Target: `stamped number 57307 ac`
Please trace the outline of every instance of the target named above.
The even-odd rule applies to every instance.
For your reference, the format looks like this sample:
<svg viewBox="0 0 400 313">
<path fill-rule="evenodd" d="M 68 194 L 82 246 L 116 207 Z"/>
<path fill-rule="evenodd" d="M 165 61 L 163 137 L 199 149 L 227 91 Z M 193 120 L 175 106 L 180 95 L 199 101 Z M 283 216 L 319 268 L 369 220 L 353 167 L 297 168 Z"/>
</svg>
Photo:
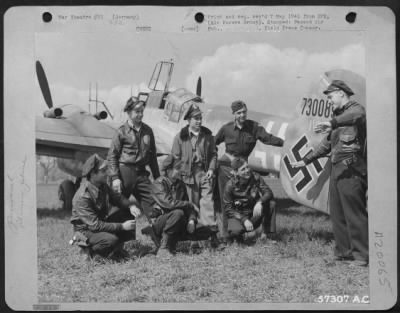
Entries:
<svg viewBox="0 0 400 313">
<path fill-rule="evenodd" d="M 316 302 L 321 303 L 369 303 L 369 296 L 365 295 L 366 296 L 360 296 L 354 295 L 356 296 L 344 295 L 320 295 L 316 300 Z"/>
</svg>

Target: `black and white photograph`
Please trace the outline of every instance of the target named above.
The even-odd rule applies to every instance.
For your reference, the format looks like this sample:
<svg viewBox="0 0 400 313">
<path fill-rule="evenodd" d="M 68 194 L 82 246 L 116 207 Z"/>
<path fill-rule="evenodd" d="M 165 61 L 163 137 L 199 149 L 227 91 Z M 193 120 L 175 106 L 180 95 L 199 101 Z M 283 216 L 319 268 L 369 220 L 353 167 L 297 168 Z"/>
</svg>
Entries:
<svg viewBox="0 0 400 313">
<path fill-rule="evenodd" d="M 32 310 L 89 309 L 264 309 L 364 309 L 391 308 L 397 296 L 396 102 L 394 14 L 389 8 L 377 7 L 137 7 L 81 7 L 14 7 L 5 15 L 5 174 L 6 302 L 11 308 Z M 18 302 L 17 282 L 22 285 L 24 271 L 29 272 L 22 302 Z M 11 17 L 26 21 L 19 26 Z"/>
</svg>

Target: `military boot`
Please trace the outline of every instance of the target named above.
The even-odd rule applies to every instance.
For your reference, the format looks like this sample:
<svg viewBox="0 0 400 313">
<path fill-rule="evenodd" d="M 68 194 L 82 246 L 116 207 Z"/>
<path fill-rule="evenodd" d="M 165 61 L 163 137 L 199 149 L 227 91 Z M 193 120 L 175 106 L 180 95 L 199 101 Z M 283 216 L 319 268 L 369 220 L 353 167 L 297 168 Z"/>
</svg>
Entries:
<svg viewBox="0 0 400 313">
<path fill-rule="evenodd" d="M 157 253 L 157 257 L 162 258 L 171 258 L 173 255 L 170 248 L 172 239 L 171 236 L 165 233 L 163 233 L 162 236 L 160 243 L 160 245 Z M 175 245 L 176 247 L 176 242 Z"/>
<path fill-rule="evenodd" d="M 128 259 L 130 256 L 129 257 L 129 252 L 127 251 L 123 248 L 124 244 L 123 242 L 119 242 L 115 247 L 108 255 L 107 258 L 115 261 L 119 261 L 124 259 Z"/>
<path fill-rule="evenodd" d="M 160 247 L 160 240 L 157 236 L 154 230 L 152 225 L 149 225 L 145 227 L 141 230 L 141 234 L 149 236 L 153 242 L 156 246 L 157 248 Z"/>
<path fill-rule="evenodd" d="M 267 207 L 265 215 L 263 217 L 262 224 L 263 230 L 265 234 L 271 233 L 275 233 L 276 231 L 276 201 L 271 199 L 267 205 L 269 207 Z"/>
<path fill-rule="evenodd" d="M 253 230 L 254 231 L 246 232 L 243 234 L 243 240 L 246 242 L 254 241 L 257 237 L 258 236 L 257 231 Z"/>
<path fill-rule="evenodd" d="M 219 240 L 217 236 L 217 232 L 212 232 L 210 238 L 210 245 L 212 249 L 219 251 L 224 249 L 226 245 L 221 245 Z"/>
<path fill-rule="evenodd" d="M 170 234 L 169 239 L 169 250 L 174 256 L 176 253 L 176 248 L 178 241 L 177 237 L 175 235 L 171 236 Z"/>
<path fill-rule="evenodd" d="M 277 241 L 271 238 L 273 233 L 268 232 L 268 231 L 263 224 L 262 230 L 263 228 L 263 231 L 261 235 L 260 239 L 263 243 L 268 245 L 273 244 L 271 245 L 277 244 Z"/>
</svg>

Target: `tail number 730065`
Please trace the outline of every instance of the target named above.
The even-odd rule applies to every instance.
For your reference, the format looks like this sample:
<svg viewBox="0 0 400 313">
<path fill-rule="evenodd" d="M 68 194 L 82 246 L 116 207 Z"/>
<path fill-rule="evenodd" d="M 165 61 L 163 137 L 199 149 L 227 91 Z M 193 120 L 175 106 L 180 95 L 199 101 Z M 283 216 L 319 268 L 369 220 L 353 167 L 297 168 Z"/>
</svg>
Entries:
<svg viewBox="0 0 400 313">
<path fill-rule="evenodd" d="M 309 167 L 293 168 L 290 163 L 290 160 L 288 154 L 284 154 L 283 161 L 287 169 L 289 175 L 292 180 L 300 172 L 302 173 L 303 177 L 296 183 L 295 187 L 297 192 L 301 192 L 308 184 L 312 182 L 312 176 Z M 301 150 L 306 147 L 309 141 L 305 134 L 293 145 L 293 146 L 290 150 L 293 158 L 297 161 L 303 160 L 303 157 L 312 151 L 312 147 L 305 151 L 305 153 L 301 154 Z M 318 176 L 322 172 L 323 168 L 319 160 L 315 160 L 312 164 Z"/>
</svg>

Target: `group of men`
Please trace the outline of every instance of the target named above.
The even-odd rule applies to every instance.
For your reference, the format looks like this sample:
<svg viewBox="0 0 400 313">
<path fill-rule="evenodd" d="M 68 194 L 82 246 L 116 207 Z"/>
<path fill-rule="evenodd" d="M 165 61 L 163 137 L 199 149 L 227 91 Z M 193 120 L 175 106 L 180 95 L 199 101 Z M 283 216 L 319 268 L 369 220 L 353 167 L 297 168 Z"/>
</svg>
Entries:
<svg viewBox="0 0 400 313">
<path fill-rule="evenodd" d="M 178 240 L 196 240 L 209 239 L 213 248 L 234 240 L 241 242 L 247 237 L 254 237 L 257 228 L 262 228 L 264 237 L 275 231 L 275 203 L 272 192 L 261 177 L 249 169 L 247 160 L 257 141 L 270 145 L 283 146 L 283 140 L 269 133 L 256 122 L 247 119 L 247 106 L 242 100 L 234 101 L 231 106 L 234 120 L 224 125 L 214 137 L 211 131 L 202 125 L 202 112 L 195 100 L 190 104 L 183 117 L 188 123 L 174 138 L 171 153 L 161 164 L 161 174 L 157 162 L 155 141 L 152 129 L 142 121 L 145 102 L 131 96 L 124 109 L 129 118 L 118 130 L 112 141 L 106 161 L 94 154 L 85 162 L 82 175 L 86 178 L 74 196 L 71 222 L 75 230 L 84 241 L 91 255 L 98 254 L 105 257 L 126 255 L 123 245 L 124 241 L 136 239 L 136 218 L 143 213 L 148 224 L 141 232 L 150 236 L 155 245 L 158 257 L 173 256 Z M 333 215 L 334 231 L 338 249 L 337 257 L 345 259 L 364 257 L 364 248 L 353 244 L 354 233 L 348 233 L 355 220 L 337 210 Z M 357 155 L 362 151 L 360 133 L 343 132 L 347 137 L 353 135 L 352 140 L 343 144 L 349 150 L 339 152 L 335 145 L 344 138 L 333 130 L 328 133 L 333 136 L 320 143 L 328 149 L 317 148 L 313 155 L 293 166 L 302 166 L 332 149 L 332 156 L 340 155 L 339 159 L 344 165 L 342 154 Z M 358 127 L 362 122 L 353 117 L 334 117 L 330 124 L 321 124 L 319 130 Z M 343 185 L 338 183 L 335 188 L 337 195 L 333 204 L 347 211 L 347 205 L 354 206 L 353 202 L 349 203 L 340 196 L 349 185 L 348 179 Z M 225 154 L 217 161 L 217 146 L 225 141 Z M 334 92 L 343 89 L 343 84 L 332 90 L 334 81 L 326 92 L 332 101 Z M 365 240 L 365 234 L 356 233 L 357 244 Z M 150 168 L 153 179 L 151 183 L 146 166 Z M 351 110 L 362 106 L 352 103 Z M 137 202 L 128 200 L 132 194 Z M 358 207 L 352 211 L 361 210 L 362 203 Z M 357 221 L 358 226 L 365 221 Z"/>
</svg>

